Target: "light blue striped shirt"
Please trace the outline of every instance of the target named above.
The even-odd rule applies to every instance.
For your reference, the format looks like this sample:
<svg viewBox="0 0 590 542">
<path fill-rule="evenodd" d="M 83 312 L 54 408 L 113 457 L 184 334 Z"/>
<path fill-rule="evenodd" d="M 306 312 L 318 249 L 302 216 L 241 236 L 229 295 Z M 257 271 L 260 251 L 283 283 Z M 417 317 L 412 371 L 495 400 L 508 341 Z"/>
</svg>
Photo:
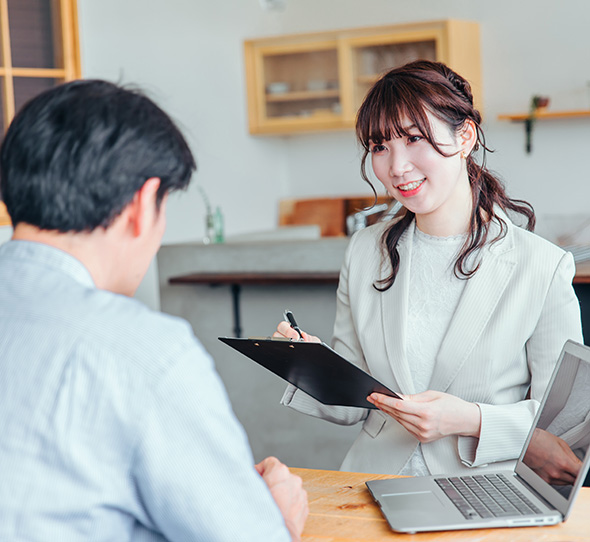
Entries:
<svg viewBox="0 0 590 542">
<path fill-rule="evenodd" d="M 96 288 L 88 271 L 76 258 L 46 245 L 23 241 L 11 241 L 0 247 L 0 541 L 202 541 L 284 541 L 291 540 L 279 511 L 263 481 L 253 467 L 253 460 L 245 432 L 235 417 L 213 363 L 184 320 L 151 311 L 137 301 Z"/>
</svg>

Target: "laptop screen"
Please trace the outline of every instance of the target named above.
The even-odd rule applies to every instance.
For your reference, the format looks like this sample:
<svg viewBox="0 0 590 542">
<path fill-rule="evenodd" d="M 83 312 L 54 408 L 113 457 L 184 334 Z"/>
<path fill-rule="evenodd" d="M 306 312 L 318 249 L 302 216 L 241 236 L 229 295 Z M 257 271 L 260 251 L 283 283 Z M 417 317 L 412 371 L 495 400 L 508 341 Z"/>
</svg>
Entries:
<svg viewBox="0 0 590 542">
<path fill-rule="evenodd" d="M 538 416 L 535 428 L 521 456 L 521 461 L 565 499 L 569 501 L 578 478 L 582 475 L 582 466 L 590 445 L 590 362 L 590 349 L 568 342 L 564 348 L 561 363 L 552 383 L 549 388 L 549 392 Z"/>
</svg>

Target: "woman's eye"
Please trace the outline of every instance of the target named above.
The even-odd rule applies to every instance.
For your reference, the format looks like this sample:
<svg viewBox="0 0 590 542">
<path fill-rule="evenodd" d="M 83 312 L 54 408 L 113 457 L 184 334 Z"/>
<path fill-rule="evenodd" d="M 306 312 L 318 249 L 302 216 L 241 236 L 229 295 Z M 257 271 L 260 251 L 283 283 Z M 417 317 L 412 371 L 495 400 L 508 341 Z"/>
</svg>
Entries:
<svg viewBox="0 0 590 542">
<path fill-rule="evenodd" d="M 410 143 L 414 143 L 419 141 L 423 139 L 424 138 L 420 135 L 410 135 L 412 136 L 408 136 L 408 142 Z"/>
<path fill-rule="evenodd" d="M 381 151 L 385 150 L 385 146 L 383 145 L 373 145 L 370 150 L 373 154 L 381 152 Z"/>
</svg>

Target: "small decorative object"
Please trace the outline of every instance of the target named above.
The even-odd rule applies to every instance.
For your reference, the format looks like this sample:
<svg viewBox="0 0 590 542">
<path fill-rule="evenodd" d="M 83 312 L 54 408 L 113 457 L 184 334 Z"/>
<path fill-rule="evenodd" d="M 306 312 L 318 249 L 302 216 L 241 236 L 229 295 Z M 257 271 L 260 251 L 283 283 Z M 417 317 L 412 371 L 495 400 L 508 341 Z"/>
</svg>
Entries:
<svg viewBox="0 0 590 542">
<path fill-rule="evenodd" d="M 220 207 L 218 206 L 215 211 L 213 218 L 213 225 L 214 235 L 213 242 L 218 243 L 224 243 L 224 225 L 223 216 Z"/>
<path fill-rule="evenodd" d="M 203 238 L 203 244 L 209 244 L 215 241 L 215 228 L 214 215 L 207 211 L 206 217 L 205 234 Z"/>
<path fill-rule="evenodd" d="M 328 87 L 328 81 L 323 79 L 312 79 L 307 82 L 307 90 L 310 91 L 319 91 L 326 90 Z"/>
<path fill-rule="evenodd" d="M 211 207 L 209 199 L 206 193 L 201 185 L 198 185 L 198 189 L 204 202 L 206 211 L 205 224 L 205 234 L 202 240 L 204 244 L 209 244 L 215 241 L 215 231 L 214 216 Z"/>
<path fill-rule="evenodd" d="M 533 126 L 537 116 L 538 112 L 544 109 L 549 105 L 550 99 L 547 97 L 535 95 L 531 99 L 529 115 L 525 121 L 526 143 L 526 152 L 529 153 L 532 151 L 532 132 Z"/>
<path fill-rule="evenodd" d="M 278 81 L 276 82 L 272 82 L 267 85 L 266 89 L 268 94 L 281 94 L 289 92 L 290 88 L 290 84 L 288 82 Z"/>
</svg>

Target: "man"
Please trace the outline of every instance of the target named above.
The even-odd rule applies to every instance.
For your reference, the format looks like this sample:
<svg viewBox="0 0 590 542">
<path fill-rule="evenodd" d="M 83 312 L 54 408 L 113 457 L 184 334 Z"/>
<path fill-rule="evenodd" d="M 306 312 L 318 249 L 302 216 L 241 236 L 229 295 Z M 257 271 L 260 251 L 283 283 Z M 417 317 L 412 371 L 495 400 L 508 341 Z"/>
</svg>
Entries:
<svg viewBox="0 0 590 542">
<path fill-rule="evenodd" d="M 275 458 L 268 458 L 254 467 L 247 437 L 232 412 L 228 399 L 209 357 L 183 320 L 153 312 L 131 298 L 159 247 L 165 227 L 165 204 L 170 191 L 186 188 L 195 168 L 194 158 L 179 130 L 164 112 L 142 94 L 102 81 L 75 81 L 48 91 L 29 102 L 13 120 L 0 150 L 0 190 L 14 226 L 13 240 L 0 247 L 0 540 L 127 541 L 147 540 L 210 541 L 267 541 L 299 540 L 307 512 L 307 497 L 300 480 Z"/>
</svg>

